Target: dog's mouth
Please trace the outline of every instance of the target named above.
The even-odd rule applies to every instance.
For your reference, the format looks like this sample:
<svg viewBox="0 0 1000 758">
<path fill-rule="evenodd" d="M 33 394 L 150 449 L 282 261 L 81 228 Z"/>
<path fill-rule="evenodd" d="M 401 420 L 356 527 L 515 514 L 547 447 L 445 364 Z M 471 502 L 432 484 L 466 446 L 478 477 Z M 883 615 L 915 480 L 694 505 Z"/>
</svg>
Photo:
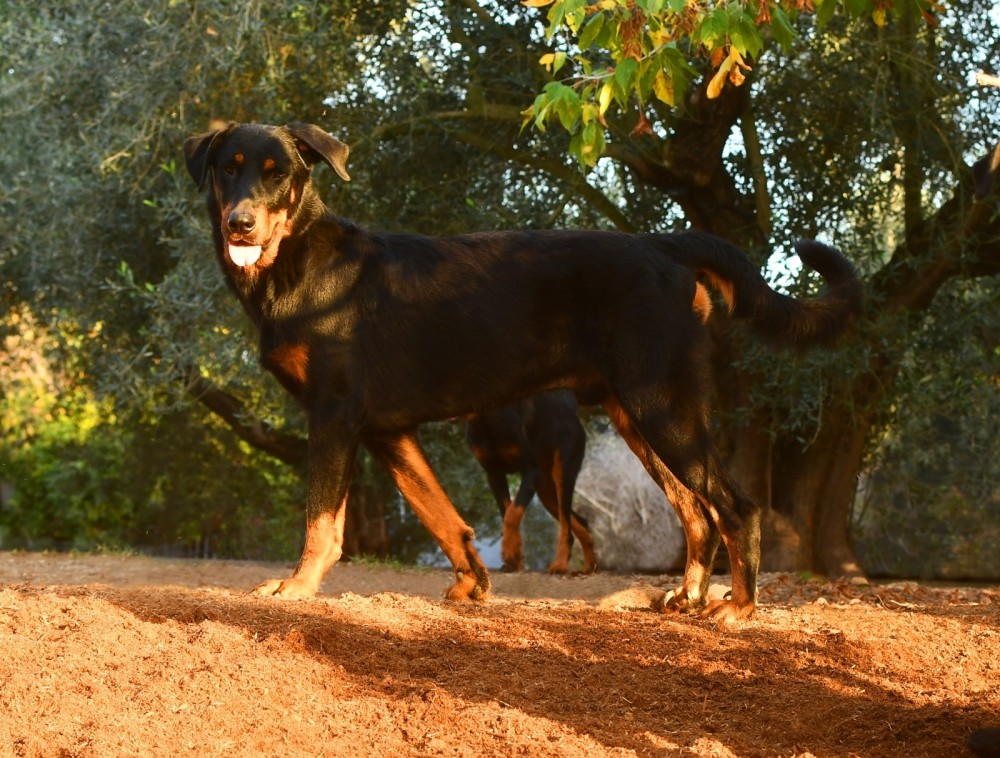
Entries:
<svg viewBox="0 0 1000 758">
<path fill-rule="evenodd" d="M 272 233 L 270 237 L 260 242 L 238 235 L 232 235 L 225 242 L 226 253 L 232 263 L 241 268 L 253 266 L 263 257 L 268 260 L 268 252 L 277 252 L 271 249 L 276 248 L 280 238 Z"/>
<path fill-rule="evenodd" d="M 231 230 L 226 230 L 224 246 L 225 254 L 234 265 L 240 268 L 259 267 L 269 267 L 273 262 L 277 255 L 279 245 L 288 232 L 286 221 L 287 214 L 283 212 L 273 212 L 257 219 L 256 229 L 246 232 Z"/>
<path fill-rule="evenodd" d="M 228 255 L 231 261 L 239 267 L 246 267 L 252 265 L 258 261 L 261 255 L 263 249 L 261 245 L 256 245 L 248 244 L 242 241 L 232 240 L 227 242 L 226 246 Z"/>
</svg>

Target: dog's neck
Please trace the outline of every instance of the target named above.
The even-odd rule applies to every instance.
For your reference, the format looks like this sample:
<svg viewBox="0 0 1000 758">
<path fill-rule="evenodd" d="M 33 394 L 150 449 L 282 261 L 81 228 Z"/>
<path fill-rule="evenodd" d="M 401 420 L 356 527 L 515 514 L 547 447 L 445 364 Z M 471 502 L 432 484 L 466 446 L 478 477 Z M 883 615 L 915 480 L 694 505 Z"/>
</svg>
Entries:
<svg viewBox="0 0 1000 758">
<path fill-rule="evenodd" d="M 268 322 L 281 321 L 275 310 L 284 311 L 288 306 L 288 301 L 309 297 L 309 269 L 325 266 L 328 258 L 339 246 L 331 240 L 319 252 L 308 242 L 314 234 L 313 227 L 319 224 L 324 226 L 328 235 L 339 237 L 353 227 L 349 222 L 345 224 L 325 205 L 312 183 L 308 179 L 302 187 L 301 197 L 288 217 L 289 233 L 279 244 L 276 256 L 271 260 L 244 267 L 235 266 L 225 253 L 221 229 L 215 228 L 217 239 L 217 255 L 227 281 L 260 332 Z M 351 274 L 341 280 L 346 287 L 355 276 Z"/>
</svg>

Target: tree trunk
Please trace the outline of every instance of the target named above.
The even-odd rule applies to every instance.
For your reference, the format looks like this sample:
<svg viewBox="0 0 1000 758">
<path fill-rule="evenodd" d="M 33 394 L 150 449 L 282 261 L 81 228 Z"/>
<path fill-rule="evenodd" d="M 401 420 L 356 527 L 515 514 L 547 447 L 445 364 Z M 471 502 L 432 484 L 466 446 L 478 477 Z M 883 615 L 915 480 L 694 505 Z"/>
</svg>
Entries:
<svg viewBox="0 0 1000 758">
<path fill-rule="evenodd" d="M 379 477 L 366 476 L 362 457 L 365 453 L 360 453 L 347 503 L 347 516 L 345 521 L 344 544 L 344 554 L 349 557 L 367 555 L 385 559 L 389 553 L 389 539 L 386 517 L 386 507 L 394 492 L 394 488 L 382 486 Z"/>
<path fill-rule="evenodd" d="M 848 415 L 826 421 L 815 438 L 805 446 L 798 440 L 781 440 L 776 446 L 772 495 L 775 514 L 789 521 L 795 533 L 796 568 L 834 577 L 864 575 L 851 547 L 850 521 L 868 428 L 865 424 L 857 424 Z M 775 549 L 789 550 L 792 546 L 787 543 Z"/>
</svg>

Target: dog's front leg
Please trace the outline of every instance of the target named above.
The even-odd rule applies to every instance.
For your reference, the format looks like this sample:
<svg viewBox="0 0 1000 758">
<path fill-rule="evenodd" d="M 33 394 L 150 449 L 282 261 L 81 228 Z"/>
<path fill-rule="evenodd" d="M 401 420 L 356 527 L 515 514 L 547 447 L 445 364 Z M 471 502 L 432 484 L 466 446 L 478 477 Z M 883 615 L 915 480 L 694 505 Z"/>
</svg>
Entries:
<svg viewBox="0 0 1000 758">
<path fill-rule="evenodd" d="M 365 439 L 365 444 L 373 455 L 386 467 L 399 489 L 423 524 L 434 537 L 452 565 L 456 576 L 456 583 L 446 591 L 446 598 L 453 600 L 486 600 L 490 589 L 490 578 L 473 544 L 474 532 L 461 518 L 448 498 L 430 466 L 413 431 Z"/>
<path fill-rule="evenodd" d="M 307 520 L 305 544 L 300 560 L 291 577 L 266 581 L 256 587 L 254 594 L 292 599 L 309 598 L 316 594 L 326 573 L 339 559 L 342 553 L 347 496 L 357 447 L 357 440 L 344 431 L 342 423 L 310 423 L 309 438 L 309 470 L 307 504 Z"/>
</svg>

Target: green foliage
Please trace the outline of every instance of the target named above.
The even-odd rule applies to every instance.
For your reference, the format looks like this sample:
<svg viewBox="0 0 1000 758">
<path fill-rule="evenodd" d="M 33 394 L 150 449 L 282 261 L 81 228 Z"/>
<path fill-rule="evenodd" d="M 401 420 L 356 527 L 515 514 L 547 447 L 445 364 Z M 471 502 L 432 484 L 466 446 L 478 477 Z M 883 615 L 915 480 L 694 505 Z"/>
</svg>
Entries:
<svg viewBox="0 0 1000 758">
<path fill-rule="evenodd" d="M 0 398 L 0 477 L 6 495 L 0 504 L 0 548 L 21 547 L 89 550 L 130 548 L 210 556 L 266 558 L 286 557 L 301 546 L 301 502 L 303 487 L 299 473 L 235 441 L 228 432 L 202 414 L 160 413 L 140 417 L 136 410 L 117 413 L 111 396 L 97 397 L 85 384 L 86 374 L 77 352 L 82 337 L 72 319 L 57 320 L 60 331 L 50 332 L 28 310 L 10 312 L 0 371 L 4 391 Z"/>
<path fill-rule="evenodd" d="M 873 452 L 854 518 L 859 554 L 874 573 L 935 578 L 965 578 L 1000 579 L 1000 552 L 995 549 L 1000 533 L 1000 437 L 996 434 L 1000 405 L 996 373 L 1000 352 L 995 336 L 1000 332 L 1000 293 L 994 281 L 970 287 L 950 287 L 940 295 L 952 314 L 945 323 L 932 318 L 918 329 L 904 359 L 900 376 L 901 404 L 892 409 L 893 424 L 884 432 Z M 952 368 L 947 380 L 929 369 L 945 364 Z"/>
<path fill-rule="evenodd" d="M 629 3 L 622 0 L 523 0 L 525 6 L 546 8 L 545 33 L 553 48 L 538 60 L 554 78 L 561 72 L 564 78 L 547 83 L 524 118 L 540 130 L 555 117 L 572 138 L 571 151 L 585 167 L 593 166 L 605 151 L 608 110 L 613 105 L 627 113 L 635 100 L 639 112 L 638 134 L 650 130 L 646 120 L 647 106 L 654 100 L 672 109 L 681 104 L 696 75 L 707 69 L 713 72 L 706 91 L 709 98 L 717 97 L 725 85 L 741 86 L 747 73 L 772 41 L 788 56 L 797 40 L 798 17 L 812 13 L 814 0 L 638 0 Z M 929 0 L 909 0 L 897 3 L 874 0 L 817 0 L 815 7 L 817 27 L 824 29 L 837 12 L 856 22 L 885 27 L 889 19 L 912 15 L 922 16 L 930 23 L 937 23 L 931 12 L 937 7 Z"/>
</svg>

